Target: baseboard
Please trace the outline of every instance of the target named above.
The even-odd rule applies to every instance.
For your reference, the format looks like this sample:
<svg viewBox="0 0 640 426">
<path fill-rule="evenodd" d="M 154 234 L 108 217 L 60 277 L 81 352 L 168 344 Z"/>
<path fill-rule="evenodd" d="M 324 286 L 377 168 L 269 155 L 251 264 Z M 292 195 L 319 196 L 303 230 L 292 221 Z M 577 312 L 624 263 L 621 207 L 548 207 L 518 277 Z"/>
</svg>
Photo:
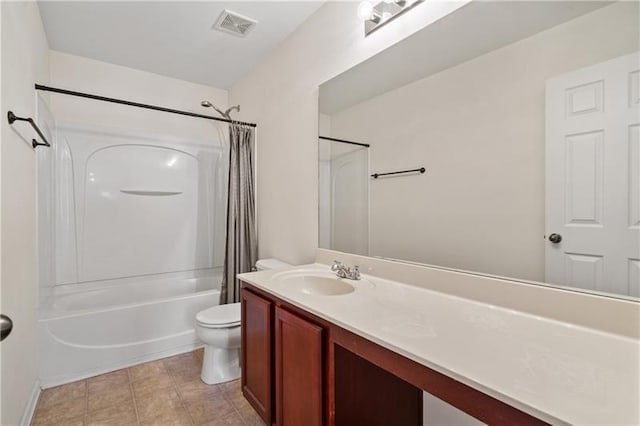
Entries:
<svg viewBox="0 0 640 426">
<path fill-rule="evenodd" d="M 30 397 L 20 421 L 20 426 L 29 426 L 32 422 L 38 399 L 41 393 L 41 389 L 39 380 L 36 380 Z"/>
<path fill-rule="evenodd" d="M 85 379 L 140 364 L 185 353 L 190 352 L 203 347 L 201 343 L 185 345 L 158 352 L 147 354 L 104 367 L 99 368 L 72 375 L 66 375 L 62 377 L 58 377 L 51 379 L 43 379 L 39 384 L 43 389 L 47 389 L 53 387 Z"/>
</svg>

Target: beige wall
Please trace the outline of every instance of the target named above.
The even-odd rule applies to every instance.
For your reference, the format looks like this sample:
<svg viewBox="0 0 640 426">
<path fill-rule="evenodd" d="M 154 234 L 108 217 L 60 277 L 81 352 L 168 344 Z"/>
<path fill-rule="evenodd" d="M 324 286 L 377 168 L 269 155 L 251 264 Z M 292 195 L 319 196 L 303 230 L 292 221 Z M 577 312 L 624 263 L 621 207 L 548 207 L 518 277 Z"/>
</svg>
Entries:
<svg viewBox="0 0 640 426">
<path fill-rule="evenodd" d="M 51 50 L 50 52 L 51 86 L 154 105 L 206 114 L 217 115 L 212 109 L 201 107 L 200 102 L 206 99 L 224 109 L 227 105 L 228 93 L 224 90 L 185 81 L 135 69 Z M 148 132 L 153 129 L 160 134 L 198 137 L 214 130 L 215 122 L 126 106 L 63 95 L 53 94 L 51 98 L 51 108 L 56 120 L 64 122 L 69 121 L 90 125 L 119 127 L 129 132 L 139 131 Z"/>
<path fill-rule="evenodd" d="M 331 132 L 334 137 L 370 142 L 371 172 L 427 167 L 427 175 L 370 182 L 371 212 L 370 255 L 402 259 L 504 276 L 540 281 L 544 280 L 544 146 L 545 79 L 639 50 L 638 27 L 638 2 L 623 2 L 606 7 L 421 80 L 389 92 L 331 116 Z"/>
<path fill-rule="evenodd" d="M 14 425 L 27 421 L 37 394 L 38 352 L 36 342 L 36 306 L 37 296 L 36 273 L 36 200 L 35 171 L 36 157 L 30 141 L 36 134 L 23 122 L 10 127 L 5 119 L 8 109 L 21 116 L 36 117 L 34 82 L 48 83 L 48 47 L 37 4 L 33 2 L 2 2 L 1 9 L 2 110 L 0 155 L 1 159 L 1 216 L 0 229 L 2 237 L 1 264 L 1 312 L 14 320 L 14 329 L 11 335 L 0 344 L 1 364 L 1 424 Z"/>
<path fill-rule="evenodd" d="M 306 21 L 246 77 L 231 88 L 229 104 L 242 104 L 242 119 L 258 122 L 257 195 L 260 257 L 275 257 L 296 264 L 313 261 L 318 240 L 317 167 L 318 111 L 317 107 L 318 85 L 463 5 L 466 2 L 432 2 L 426 3 L 367 38 L 363 36 L 363 24 L 357 15 L 358 2 L 328 2 Z"/>
</svg>

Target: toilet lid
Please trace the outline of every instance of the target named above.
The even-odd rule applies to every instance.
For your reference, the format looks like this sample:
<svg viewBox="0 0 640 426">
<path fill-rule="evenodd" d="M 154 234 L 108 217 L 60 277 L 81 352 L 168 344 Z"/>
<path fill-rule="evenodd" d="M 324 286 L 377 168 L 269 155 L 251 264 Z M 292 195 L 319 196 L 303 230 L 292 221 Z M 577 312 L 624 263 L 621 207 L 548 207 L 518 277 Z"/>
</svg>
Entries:
<svg viewBox="0 0 640 426">
<path fill-rule="evenodd" d="M 231 325 L 239 324 L 241 320 L 241 303 L 232 303 L 234 304 L 217 305 L 199 312 L 196 316 L 196 321 L 204 325 L 216 326 Z"/>
</svg>

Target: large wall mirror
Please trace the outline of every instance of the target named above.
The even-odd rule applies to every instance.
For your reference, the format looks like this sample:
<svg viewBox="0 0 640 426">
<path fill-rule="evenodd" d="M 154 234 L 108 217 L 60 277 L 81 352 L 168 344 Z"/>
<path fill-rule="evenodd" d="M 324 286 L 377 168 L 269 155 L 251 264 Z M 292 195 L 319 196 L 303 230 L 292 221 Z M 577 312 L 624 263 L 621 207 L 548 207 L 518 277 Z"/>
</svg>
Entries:
<svg viewBox="0 0 640 426">
<path fill-rule="evenodd" d="M 539 282 L 625 297 L 640 296 L 640 51 L 639 2 L 516 1 L 472 2 L 319 87 L 319 247 L 363 255 L 408 261 L 526 281 Z"/>
</svg>

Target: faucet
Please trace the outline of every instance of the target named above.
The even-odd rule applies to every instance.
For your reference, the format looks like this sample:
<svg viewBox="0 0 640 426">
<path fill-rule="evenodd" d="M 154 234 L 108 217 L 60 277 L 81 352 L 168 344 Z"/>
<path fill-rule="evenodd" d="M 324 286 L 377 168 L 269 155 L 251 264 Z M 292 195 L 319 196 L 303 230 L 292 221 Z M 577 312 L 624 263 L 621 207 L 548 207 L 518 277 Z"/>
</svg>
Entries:
<svg viewBox="0 0 640 426">
<path fill-rule="evenodd" d="M 361 278 L 359 270 L 359 266 L 355 265 L 351 268 L 336 260 L 335 259 L 333 265 L 331 266 L 331 270 L 334 271 L 339 278 L 344 278 L 354 280 L 360 280 Z"/>
</svg>

